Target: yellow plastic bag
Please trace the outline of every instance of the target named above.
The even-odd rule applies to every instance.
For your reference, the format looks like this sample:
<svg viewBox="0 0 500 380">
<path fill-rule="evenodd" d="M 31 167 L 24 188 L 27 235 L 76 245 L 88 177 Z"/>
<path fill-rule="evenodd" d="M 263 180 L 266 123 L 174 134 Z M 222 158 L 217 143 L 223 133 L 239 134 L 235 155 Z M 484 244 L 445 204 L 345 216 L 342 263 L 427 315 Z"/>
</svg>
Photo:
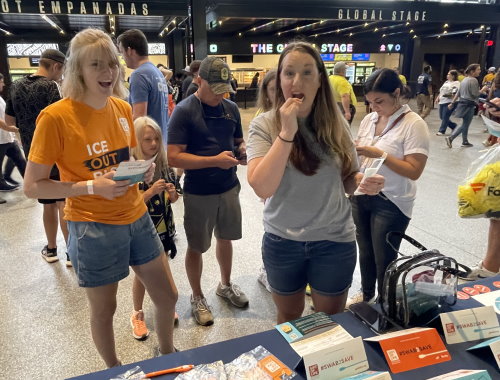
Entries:
<svg viewBox="0 0 500 380">
<path fill-rule="evenodd" d="M 458 210 L 459 216 L 464 218 L 475 217 L 500 217 L 500 145 L 496 144 L 470 165 L 464 184 L 458 186 Z"/>
</svg>

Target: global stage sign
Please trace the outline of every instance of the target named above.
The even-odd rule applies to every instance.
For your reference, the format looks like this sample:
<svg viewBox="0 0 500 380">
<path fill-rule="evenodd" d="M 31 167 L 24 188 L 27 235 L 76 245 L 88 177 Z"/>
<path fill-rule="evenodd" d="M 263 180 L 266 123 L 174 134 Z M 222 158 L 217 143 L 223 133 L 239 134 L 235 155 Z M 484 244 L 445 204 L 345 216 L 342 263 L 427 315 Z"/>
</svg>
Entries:
<svg viewBox="0 0 500 380">
<path fill-rule="evenodd" d="M 251 54 L 280 54 L 288 44 L 284 43 L 280 43 L 276 44 L 270 43 L 250 43 Z M 320 45 L 315 47 L 319 49 L 321 53 L 353 53 L 354 48 L 352 43 L 324 43 Z M 214 47 L 212 48 L 216 50 L 218 48 Z M 211 50 L 213 45 L 216 44 L 211 44 Z"/>
</svg>

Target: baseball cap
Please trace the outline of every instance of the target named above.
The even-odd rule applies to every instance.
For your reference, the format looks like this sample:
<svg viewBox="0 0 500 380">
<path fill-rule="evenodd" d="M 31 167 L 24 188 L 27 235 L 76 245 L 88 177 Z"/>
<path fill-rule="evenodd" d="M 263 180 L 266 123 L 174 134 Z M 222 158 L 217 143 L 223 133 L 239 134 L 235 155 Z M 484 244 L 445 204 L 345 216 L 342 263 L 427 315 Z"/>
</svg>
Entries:
<svg viewBox="0 0 500 380">
<path fill-rule="evenodd" d="M 57 62 L 63 64 L 65 63 L 66 56 L 61 52 L 57 50 L 53 49 L 45 49 L 47 50 L 43 51 L 40 58 L 43 59 L 49 59 Z"/>
<path fill-rule="evenodd" d="M 198 75 L 209 83 L 212 91 L 217 95 L 222 94 L 228 92 L 235 93 L 230 84 L 230 75 L 231 73 L 228 65 L 221 59 L 217 57 L 209 56 L 204 59 L 201 63 Z"/>
<path fill-rule="evenodd" d="M 496 68 L 494 67 L 490 67 L 488 70 L 488 72 L 495 72 L 496 70 Z"/>
</svg>

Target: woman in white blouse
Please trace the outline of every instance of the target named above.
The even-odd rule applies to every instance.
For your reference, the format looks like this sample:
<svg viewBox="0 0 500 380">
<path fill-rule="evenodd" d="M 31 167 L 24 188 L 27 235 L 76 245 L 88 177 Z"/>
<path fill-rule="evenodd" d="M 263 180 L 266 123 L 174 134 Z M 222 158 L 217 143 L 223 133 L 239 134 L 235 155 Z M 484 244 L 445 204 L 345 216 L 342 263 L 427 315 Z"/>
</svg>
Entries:
<svg viewBox="0 0 500 380">
<path fill-rule="evenodd" d="M 385 158 L 384 162 L 378 172 L 385 177 L 385 184 L 379 196 L 368 197 L 363 195 L 351 197 L 354 221 L 356 225 L 356 238 L 359 249 L 362 291 L 349 299 L 348 304 L 364 301 L 375 302 L 377 290 L 381 294 L 384 276 L 388 264 L 398 255 L 386 242 L 386 234 L 391 231 L 398 231 L 404 233 L 409 223 L 416 194 L 416 181 L 422 173 L 426 164 L 429 147 L 429 136 L 427 123 L 407 106 L 401 104 L 400 99 L 405 89 L 395 71 L 388 69 L 381 69 L 373 73 L 364 84 L 364 91 L 373 111 L 362 120 L 356 141 L 361 171 L 370 166 L 374 158 Z M 398 249 L 402 239 L 393 236 L 390 242 Z"/>
<path fill-rule="evenodd" d="M 447 79 L 445 83 L 441 86 L 439 94 L 436 100 L 436 104 L 439 104 L 439 114 L 441 121 L 441 125 L 438 132 L 435 134 L 438 136 L 442 136 L 445 134 L 447 127 L 454 130 L 458 125 L 450 120 L 451 115 L 454 110 L 454 107 L 450 108 L 448 107 L 455 95 L 458 91 L 460 86 L 460 82 L 458 80 L 458 72 L 455 70 L 450 70 L 447 75 Z"/>
</svg>

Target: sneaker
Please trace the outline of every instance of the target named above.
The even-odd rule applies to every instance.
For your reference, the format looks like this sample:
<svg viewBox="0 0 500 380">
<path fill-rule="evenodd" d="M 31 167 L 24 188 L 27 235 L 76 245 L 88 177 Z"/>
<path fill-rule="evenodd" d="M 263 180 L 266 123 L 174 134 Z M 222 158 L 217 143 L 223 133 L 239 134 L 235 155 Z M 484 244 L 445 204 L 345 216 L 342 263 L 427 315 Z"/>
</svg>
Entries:
<svg viewBox="0 0 500 380">
<path fill-rule="evenodd" d="M 4 180 L 2 180 L 4 179 L 0 180 L 0 191 L 6 192 L 15 190 L 19 188 L 19 187 L 20 186 L 12 185 L 8 183 Z"/>
<path fill-rule="evenodd" d="M 463 142 L 461 146 L 462 147 L 474 147 L 472 146 L 474 145 L 469 142 Z"/>
<path fill-rule="evenodd" d="M 258 278 L 258 282 L 265 287 L 267 291 L 272 292 L 272 290 L 270 286 L 267 278 L 267 274 L 264 267 L 261 267 L 259 273 Z"/>
<path fill-rule="evenodd" d="M 348 298 L 345 308 L 346 310 L 348 309 L 350 305 L 358 303 L 365 301 L 364 293 L 360 290 L 352 296 Z M 374 304 L 376 300 L 376 296 L 374 296 L 365 302 L 369 304 Z"/>
<path fill-rule="evenodd" d="M 6 176 L 4 178 L 5 182 L 6 181 L 10 184 L 16 186 L 20 186 L 20 183 L 9 176 L 10 177 Z"/>
<path fill-rule="evenodd" d="M 197 323 L 203 326 L 209 326 L 213 324 L 214 320 L 210 307 L 207 302 L 206 298 L 202 296 L 195 297 L 191 296 L 191 303 L 192 313 Z"/>
<path fill-rule="evenodd" d="M 145 340 L 149 335 L 149 331 L 144 320 L 144 314 L 142 310 L 138 310 L 140 311 L 134 311 L 130 319 L 130 322 L 133 329 L 132 334 L 135 339 L 140 340 Z"/>
<path fill-rule="evenodd" d="M 436 136 L 443 136 L 446 134 L 439 132 L 438 133 L 437 131 Z"/>
<path fill-rule="evenodd" d="M 241 290 L 239 286 L 232 283 L 229 284 L 229 286 L 225 286 L 219 283 L 216 293 L 219 296 L 227 299 L 235 306 L 241 308 L 248 306 L 249 301 L 245 294 Z"/>
<path fill-rule="evenodd" d="M 482 261 L 478 261 L 480 262 L 475 266 L 471 268 L 471 272 L 466 276 L 468 277 L 460 277 L 464 280 L 469 281 L 474 281 L 490 277 L 496 276 L 498 273 L 492 272 L 484 268 L 482 264 Z"/>
<path fill-rule="evenodd" d="M 41 252 L 42 256 L 46 261 L 50 263 L 57 262 L 59 259 L 57 255 L 57 248 L 58 247 L 49 249 L 48 246 L 49 245 L 44 246 L 44 247 Z"/>
<path fill-rule="evenodd" d="M 451 150 L 452 146 L 452 141 L 450 137 L 446 137 L 445 140 L 446 143 L 449 149 L 450 148 Z"/>
<path fill-rule="evenodd" d="M 67 252 L 66 253 L 66 265 L 67 267 L 71 267 L 73 266 L 71 261 Z"/>
</svg>

